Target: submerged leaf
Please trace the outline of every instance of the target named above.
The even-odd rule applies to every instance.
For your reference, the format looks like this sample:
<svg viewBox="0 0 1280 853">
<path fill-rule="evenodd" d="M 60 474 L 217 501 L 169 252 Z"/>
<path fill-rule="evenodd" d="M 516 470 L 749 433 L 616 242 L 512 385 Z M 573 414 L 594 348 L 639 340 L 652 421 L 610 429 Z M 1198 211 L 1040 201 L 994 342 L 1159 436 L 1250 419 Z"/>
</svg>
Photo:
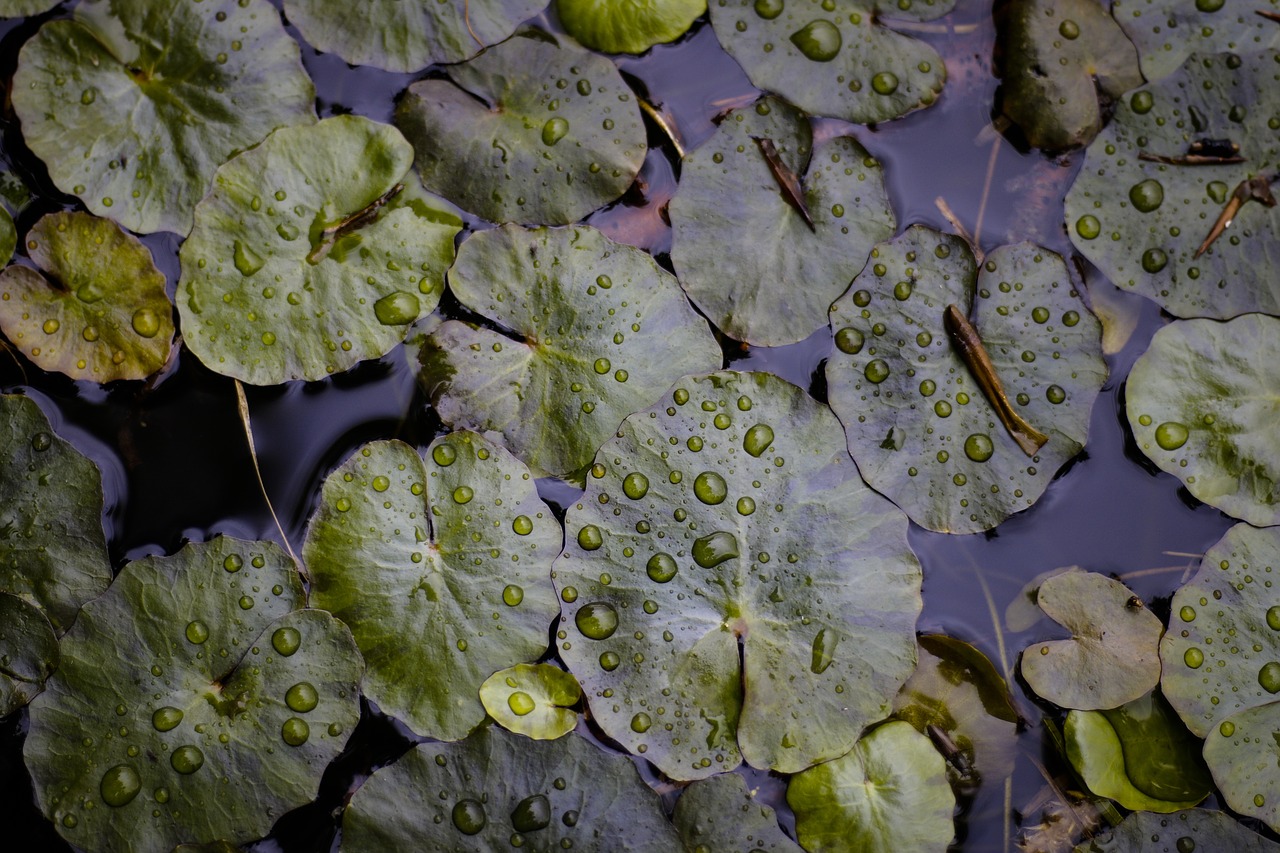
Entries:
<svg viewBox="0 0 1280 853">
<path fill-rule="evenodd" d="M 645 0 L 641 2 L 618 2 L 614 0 L 556 0 L 555 6 L 560 21 L 568 33 L 588 48 L 609 53 L 642 53 L 655 45 L 674 41 L 684 34 L 698 17 L 707 12 L 707 0 Z"/>
<path fill-rule="evenodd" d="M 51 21 L 23 46 L 10 92 L 26 143 L 45 163 L 56 186 L 81 198 L 92 213 L 112 217 L 134 232 L 190 231 L 194 206 L 206 192 L 215 169 L 232 154 L 254 144 L 276 127 L 314 121 L 314 88 L 301 63 L 298 45 L 284 30 L 277 11 L 265 0 L 208 0 L 199 4 L 178 0 L 86 0 L 76 5 L 73 19 Z"/>
<path fill-rule="evenodd" d="M 1113 0 L 1111 12 L 1140 51 L 1143 74 L 1152 81 L 1174 72 L 1192 52 L 1234 51 L 1240 53 L 1270 46 L 1280 46 L 1280 25 L 1255 13 L 1265 11 L 1280 13 L 1280 0 L 1249 0 L 1245 2 L 1229 2 L 1221 0 Z"/>
<path fill-rule="evenodd" d="M 1167 815 L 1139 812 L 1129 815 L 1119 826 L 1103 832 L 1075 848 L 1074 853 L 1187 853 L 1221 851 L 1236 853 L 1275 853 L 1280 850 L 1280 845 L 1248 829 L 1222 810 L 1190 809 Z"/>
<path fill-rule="evenodd" d="M 159 370 L 168 361 L 174 334 L 172 307 L 165 292 L 165 277 L 156 267 L 150 250 L 112 221 L 76 211 L 51 213 L 41 218 L 26 236 L 29 258 L 46 273 L 15 264 L 0 274 L 0 329 L 40 368 L 99 383 L 125 379 L 143 379 Z"/>
<path fill-rule="evenodd" d="M 507 730 L 538 740 L 556 739 L 574 730 L 578 721 L 578 714 L 571 708 L 582 699 L 581 689 L 571 674 L 548 664 L 519 664 L 514 667 L 496 672 L 480 685 L 479 694 L 487 714 Z"/>
<path fill-rule="evenodd" d="M 48 619 L 38 607 L 12 594 L 0 592 L 0 717 L 4 717 L 24 706 L 42 691 L 45 682 L 58 665 L 60 656 L 57 637 Z"/>
<path fill-rule="evenodd" d="M 686 787 L 676 803 L 673 821 L 684 843 L 684 849 L 696 853 L 735 853 L 740 850 L 755 853 L 802 853 L 802 849 L 780 829 L 774 809 L 756 801 L 739 774 L 726 773 L 695 782 Z"/>
<path fill-rule="evenodd" d="M 654 408 L 631 415 L 597 454 L 583 497 L 567 511 L 567 547 L 554 568 L 562 602 L 560 655 L 582 685 L 593 717 L 609 737 L 677 779 L 698 779 L 733 768 L 744 759 L 753 766 L 791 773 L 848 751 L 866 725 L 887 716 L 892 698 L 915 664 L 914 624 L 921 606 L 919 565 L 905 541 L 906 520 L 897 509 L 865 487 L 840 443 L 839 425 L 828 411 L 799 389 L 769 374 L 724 372 L 682 379 Z"/>
</svg>

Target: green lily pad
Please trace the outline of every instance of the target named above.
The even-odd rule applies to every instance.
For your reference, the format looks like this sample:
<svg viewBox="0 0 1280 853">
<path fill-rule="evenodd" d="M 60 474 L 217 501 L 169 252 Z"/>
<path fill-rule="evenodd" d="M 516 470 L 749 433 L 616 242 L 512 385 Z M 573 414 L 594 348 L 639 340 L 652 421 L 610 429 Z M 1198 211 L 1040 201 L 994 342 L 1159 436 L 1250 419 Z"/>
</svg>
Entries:
<svg viewBox="0 0 1280 853">
<path fill-rule="evenodd" d="M 455 63 L 470 59 L 486 47 L 508 38 L 519 24 L 545 7 L 547 0 L 503 0 L 499 2 L 439 2 L 435 0 L 371 0 L 356 4 L 335 3 L 330 0 L 284 0 L 285 13 L 307 42 L 324 52 L 336 54 L 350 64 L 368 65 L 394 72 L 411 72 L 433 63 Z"/>
<path fill-rule="evenodd" d="M 945 62 L 931 46 L 892 30 L 892 17 L 907 21 L 930 20 L 951 11 L 953 0 L 901 0 L 890 8 L 870 0 L 719 0 L 709 4 L 714 32 L 725 50 L 741 64 L 755 86 L 778 94 L 805 111 L 865 123 L 887 121 L 934 102 L 942 90 L 946 74 Z"/>
<path fill-rule="evenodd" d="M 324 611 L 304 610 L 302 584 L 292 561 L 275 543 L 242 541 L 223 537 L 204 544 L 189 544 L 171 557 L 148 557 L 127 565 L 106 593 L 86 606 L 61 643 L 62 664 L 30 707 L 30 731 L 23 749 L 40 808 L 69 843 L 91 850 L 169 850 L 179 842 L 246 841 L 263 836 L 284 812 L 315 798 L 324 767 L 338 755 L 359 718 L 360 656 L 346 628 Z"/>
<path fill-rule="evenodd" d="M 994 249 L 979 271 L 969 247 L 958 238 L 914 225 L 893 241 L 879 244 L 847 292 L 830 307 L 834 340 L 826 368 L 830 404 L 844 425 L 849 449 L 866 481 L 905 510 L 920 525 L 939 532 L 968 533 L 989 529 L 1039 499 L 1057 471 L 1081 450 L 1087 438 L 1091 409 L 1107 373 L 1100 349 L 1100 325 L 1079 299 L 1060 256 L 1027 243 Z M 956 304 L 980 335 L 1009 401 L 1030 424 L 1050 438 L 1030 459 L 1005 429 L 945 331 L 943 319 L 947 305 Z"/>
<path fill-rule="evenodd" d="M 745 850 L 754 853 L 801 853 L 802 849 L 781 830 L 774 809 L 755 800 L 741 775 L 726 773 L 695 782 L 687 786 L 676 803 L 673 821 L 684 843 L 684 849 L 698 853 L 738 853 Z"/>
<path fill-rule="evenodd" d="M 1100 711 L 1070 711 L 1064 729 L 1067 757 L 1090 791 L 1116 801 L 1126 809 L 1169 813 L 1194 806 L 1213 792 L 1213 781 L 1200 754 L 1201 742 L 1188 731 L 1169 704 L 1158 693 L 1151 693 L 1117 708 Z"/>
<path fill-rule="evenodd" d="M 571 708 L 581 700 L 581 689 L 572 675 L 550 664 L 519 664 L 514 667 L 496 672 L 480 685 L 479 694 L 487 714 L 508 730 L 537 740 L 556 739 L 574 730 L 578 721 L 578 714 Z"/>
<path fill-rule="evenodd" d="M 165 290 L 166 282 L 147 247 L 112 221 L 81 212 L 57 212 L 42 217 L 26 236 L 29 258 L 49 276 L 25 266 L 12 265 L 0 273 L 0 328 L 39 368 L 101 383 L 123 379 L 144 379 L 164 366 L 170 355 L 174 333 L 172 308 Z"/>
<path fill-rule="evenodd" d="M 17 234 L 15 224 L 11 213 L 0 203 L 0 266 L 4 266 L 12 259 L 17 243 Z"/>
<path fill-rule="evenodd" d="M 413 150 L 395 128 L 355 116 L 338 116 L 305 127 L 284 128 L 218 169 L 212 193 L 197 206 L 195 228 L 181 249 L 182 275 L 177 299 L 186 345 L 213 370 L 255 384 L 273 384 L 295 379 L 319 379 L 385 353 L 404 339 L 411 324 L 434 310 L 444 289 L 444 274 L 454 257 L 453 239 L 463 225 L 455 209 L 423 192 L 411 170 Z"/>
<path fill-rule="evenodd" d="M 838 421 L 803 391 L 770 374 L 725 372 L 684 378 L 651 409 L 631 415 L 597 454 L 583 497 L 567 511 L 567 546 L 554 568 L 562 602 L 560 656 L 579 679 L 594 719 L 609 737 L 676 779 L 693 780 L 731 769 L 744 759 L 753 766 L 791 773 L 849 751 L 864 727 L 888 715 L 892 698 L 915 665 L 914 625 L 921 606 L 919 564 L 905 541 L 906 518 L 863 484 L 841 444 Z"/>
<path fill-rule="evenodd" d="M 1151 81 L 1172 73 L 1193 52 L 1231 51 L 1242 53 L 1280 44 L 1280 24 L 1257 15 L 1255 11 L 1269 11 L 1274 14 L 1280 13 L 1280 0 L 1255 0 L 1246 4 L 1229 3 L 1224 0 L 1114 0 L 1111 12 L 1140 51 L 1143 75 Z"/>
<path fill-rule="evenodd" d="M 1280 451 L 1275 432 L 1275 399 L 1280 393 L 1280 370 L 1271 356 L 1280 346 L 1280 319 L 1254 313 L 1224 323 L 1207 320 L 1178 321 L 1160 329 L 1128 375 L 1126 413 L 1138 447 L 1161 469 L 1177 477 L 1196 498 L 1257 526 L 1280 524 Z"/>
<path fill-rule="evenodd" d="M 312 602 L 348 623 L 368 665 L 363 692 L 385 712 L 399 718 L 420 734 L 445 740 L 460 740 L 486 718 L 478 690 L 493 671 L 538 657 L 546 648 L 548 627 L 557 612 L 548 570 L 561 544 L 561 528 L 539 496 L 528 470 L 505 450 L 472 433 L 459 432 L 436 439 L 424 460 L 411 446 L 394 440 L 367 444 L 325 479 L 319 507 L 309 524 L 302 554 L 312 576 Z"/>
<path fill-rule="evenodd" d="M 528 230 L 514 225 L 471 235 L 463 244 L 449 276 L 451 290 L 463 305 L 496 322 L 504 333 L 448 320 L 430 335 L 422 352 L 422 382 L 442 420 L 454 427 L 501 434 L 507 445 L 538 474 L 571 474 L 583 468 L 626 415 L 652 404 L 681 375 L 718 368 L 723 357 L 705 321 L 692 310 L 674 278 L 660 268 L 647 252 L 614 242 L 592 227 Z"/>
<path fill-rule="evenodd" d="M 1154 688 L 1160 679 L 1159 644 L 1163 625 L 1123 583 L 1092 572 L 1070 571 L 1047 578 L 1040 586 L 1036 600 L 1045 613 L 1072 633 L 1072 639 L 1036 642 L 1022 653 L 1021 672 L 1035 694 L 1064 708 L 1084 710 L 1113 709 L 1140 697 Z"/>
<path fill-rule="evenodd" d="M 1118 827 L 1106 830 L 1074 848 L 1074 853 L 1188 853 L 1192 851 L 1233 851 L 1237 853 L 1276 853 L 1280 846 L 1245 827 L 1225 812 L 1200 809 L 1191 809 L 1167 815 L 1139 812 L 1128 815 Z"/>
<path fill-rule="evenodd" d="M 59 635 L 69 628 L 82 604 L 100 595 L 111 582 L 112 574 L 102 522 L 103 498 L 101 475 L 96 465 L 53 431 L 46 417 L 32 399 L 15 395 L 0 395 L 0 591 L 11 593 L 41 608 Z"/>
<path fill-rule="evenodd" d="M 1231 716 L 1209 732 L 1204 745 L 1204 758 L 1227 805 L 1238 813 L 1261 820 L 1273 830 L 1280 831 L 1280 713 L 1280 701 L 1246 708 Z M 1258 682 L 1267 677 L 1275 679 L 1280 671 L 1280 663 L 1273 662 L 1270 670 L 1258 677 Z"/>
<path fill-rule="evenodd" d="M 47 11 L 62 2 L 62 0 L 0 0 L 0 18 L 14 18 L 40 14 Z"/>
<path fill-rule="evenodd" d="M 572 223 L 623 194 L 638 174 L 648 148 L 638 105 L 612 62 L 568 42 L 562 44 L 543 32 L 526 31 L 488 50 L 468 62 L 446 68 L 447 79 L 428 79 L 412 84 L 397 106 L 396 121 L 416 148 L 418 167 L 427 188 L 492 221 L 555 225 Z"/>
<path fill-rule="evenodd" d="M 1020 0 L 1009 5 L 1003 47 L 1005 56 L 1002 90 L 1003 113 L 1020 127 L 1030 145 L 1053 151 L 1088 144 L 1102 127 L 1102 107 L 1099 98 L 1111 101 L 1145 82 L 1139 68 L 1137 50 L 1108 12 L 1095 0 Z"/>
<path fill-rule="evenodd" d="M 928 739 L 904 722 L 887 722 L 861 739 L 848 754 L 800 773 L 789 781 L 787 799 L 796 816 L 796 831 L 802 847 L 810 853 L 875 853 L 911 850 L 920 853 L 946 850 L 955 835 L 952 815 L 956 801 L 948 783 L 944 762 Z"/>
<path fill-rule="evenodd" d="M 586 47 L 604 52 L 640 54 L 657 44 L 674 41 L 687 32 L 695 20 L 707 11 L 707 0 L 644 0 L 638 3 L 613 0 L 556 0 L 556 10 L 561 23 L 569 34 Z"/>
<path fill-rule="evenodd" d="M 486 725 L 458 744 L 431 743 L 421 744 L 390 766 L 376 772 L 354 795 L 343 816 L 343 850 L 349 853 L 379 853 L 390 850 L 505 850 L 513 846 L 538 852 L 564 849 L 633 851 L 637 853 L 669 853 L 680 848 L 680 842 L 662 810 L 658 796 L 642 782 L 628 758 L 603 751 L 578 736 L 535 742 Z"/>
<path fill-rule="evenodd" d="M 198 5 L 180 0 L 88 0 L 75 5 L 73 20 L 50 21 L 23 46 L 10 92 L 26 143 L 45 163 L 56 186 L 81 198 L 92 213 L 112 217 L 134 232 L 174 231 L 185 235 L 191 229 L 193 208 L 205 193 L 216 168 L 235 152 L 253 145 L 276 127 L 314 121 L 314 88 L 301 63 L 299 47 L 281 25 L 279 14 L 266 0 L 206 0 Z"/>
<path fill-rule="evenodd" d="M 712 139 L 685 157 L 679 188 L 670 205 L 673 234 L 672 262 L 690 297 L 718 328 L 736 339 L 764 346 L 784 345 L 805 339 L 824 324 L 830 303 L 844 291 L 876 242 L 891 237 L 896 226 L 879 165 L 852 137 L 835 137 L 813 150 L 811 125 L 803 114 L 776 98 L 765 98 L 752 107 L 734 111 L 723 120 Z M 787 169 L 802 180 L 803 197 L 813 228 L 780 188 L 759 140 L 769 140 Z"/>
<path fill-rule="evenodd" d="M 1194 56 L 1171 76 L 1133 92 L 1119 101 L 1114 118 L 1089 147 L 1085 162 L 1066 197 L 1065 218 L 1073 244 L 1117 286 L 1151 298 L 1175 316 L 1227 318 L 1251 311 L 1280 312 L 1280 209 L 1251 200 L 1239 208 L 1230 227 L 1198 258 L 1196 254 L 1240 182 L 1274 173 L 1280 163 L 1280 134 L 1276 133 L 1280 94 L 1275 78 L 1280 51 Z M 1179 159 L 1189 154 L 1189 145 L 1206 140 L 1225 140 L 1238 145 L 1243 162 L 1211 165 L 1186 165 L 1148 160 L 1141 156 Z"/>
<path fill-rule="evenodd" d="M 60 657 L 57 637 L 48 619 L 38 607 L 14 595 L 0 592 L 0 717 L 4 717 L 29 703 L 43 688 L 45 682 L 58 665 Z"/>
</svg>

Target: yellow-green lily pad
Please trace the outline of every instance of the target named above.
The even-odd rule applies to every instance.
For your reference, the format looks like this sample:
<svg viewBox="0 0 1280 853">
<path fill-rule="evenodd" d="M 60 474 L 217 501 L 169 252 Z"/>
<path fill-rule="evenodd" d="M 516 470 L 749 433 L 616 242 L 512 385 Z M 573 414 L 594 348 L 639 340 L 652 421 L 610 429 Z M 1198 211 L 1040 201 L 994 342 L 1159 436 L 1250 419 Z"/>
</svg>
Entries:
<svg viewBox="0 0 1280 853">
<path fill-rule="evenodd" d="M 586 47 L 604 52 L 640 54 L 657 44 L 668 43 L 682 36 L 699 16 L 707 12 L 707 0 L 622 0 L 556 0 L 555 6 L 559 18 L 566 31 Z"/>
<path fill-rule="evenodd" d="M 578 713 L 572 709 L 582 698 L 581 689 L 571 674 L 548 664 L 520 664 L 497 672 L 480 684 L 479 695 L 488 715 L 508 730 L 537 740 L 554 739 L 573 731 L 578 721 Z"/>
</svg>

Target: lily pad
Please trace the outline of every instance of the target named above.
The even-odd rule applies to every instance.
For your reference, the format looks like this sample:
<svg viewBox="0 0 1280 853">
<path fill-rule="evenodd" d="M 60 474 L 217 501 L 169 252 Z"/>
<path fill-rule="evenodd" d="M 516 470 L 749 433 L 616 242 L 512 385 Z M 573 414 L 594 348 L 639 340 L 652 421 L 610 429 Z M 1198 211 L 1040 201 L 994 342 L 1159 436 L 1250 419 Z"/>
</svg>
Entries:
<svg viewBox="0 0 1280 853">
<path fill-rule="evenodd" d="M 1207 320 L 1179 321 L 1159 330 L 1130 372 L 1127 385 L 1126 412 L 1138 447 L 1161 469 L 1179 478 L 1194 497 L 1257 526 L 1280 524 L 1280 445 L 1276 441 L 1274 400 L 1280 393 L 1280 368 L 1271 356 L 1280 346 L 1280 319 L 1253 313 L 1224 323 Z"/>
<path fill-rule="evenodd" d="M 503 0 L 499 2 L 439 2 L 435 0 L 369 0 L 357 4 L 335 3 L 330 0 L 285 0 L 284 8 L 290 22 L 296 25 L 307 42 L 324 52 L 336 54 L 350 64 L 368 65 L 394 72 L 411 72 L 433 63 L 455 63 L 470 59 L 486 47 L 508 38 L 519 24 L 545 7 L 547 0 Z"/>
<path fill-rule="evenodd" d="M 952 815 L 956 801 L 948 783 L 943 759 L 928 740 L 905 722 L 887 722 L 861 739 L 848 754 L 800 773 L 789 781 L 786 800 L 795 812 L 797 834 L 802 847 L 810 853 L 846 851 L 850 853 L 875 853 L 911 850 L 920 853 L 946 850 L 955 835 Z"/>
<path fill-rule="evenodd" d="M 604 52 L 640 54 L 657 44 L 667 43 L 676 40 L 686 32 L 697 18 L 707 11 L 707 0 L 644 0 L 638 3 L 613 0 L 556 0 L 556 12 L 566 31 L 586 47 Z"/>
<path fill-rule="evenodd" d="M 299 47 L 281 25 L 279 14 L 266 0 L 209 0 L 198 4 L 177 0 L 85 0 L 74 7 L 74 19 L 48 22 L 22 49 L 10 93 L 27 144 L 45 163 L 56 186 L 81 198 L 92 213 L 112 217 L 134 232 L 174 231 L 185 235 L 191 229 L 193 208 L 206 192 L 215 169 L 231 155 L 258 142 L 275 127 L 314 121 L 314 88 L 301 63 Z"/>
<path fill-rule="evenodd" d="M 423 192 L 411 170 L 413 150 L 395 128 L 355 116 L 338 116 L 305 127 L 283 128 L 218 169 L 211 194 L 198 205 L 193 233 L 181 248 L 182 276 L 177 299 L 186 345 L 213 370 L 257 385 L 273 384 L 295 379 L 319 379 L 385 353 L 404 339 L 411 324 L 434 310 L 444 289 L 444 274 L 454 257 L 453 239 L 463 224 L 455 209 Z"/>
<path fill-rule="evenodd" d="M 1084 164 L 1066 197 L 1065 218 L 1073 244 L 1117 286 L 1151 298 L 1175 316 L 1227 318 L 1251 311 L 1280 312 L 1280 208 L 1249 201 L 1239 208 L 1230 227 L 1197 257 L 1214 224 L 1241 182 L 1274 174 L 1280 161 L 1280 135 L 1276 131 L 1280 100 L 1276 77 L 1280 52 L 1271 50 L 1248 54 L 1196 55 L 1171 76 L 1130 93 L 1119 102 L 1114 118 L 1089 147 Z M 1241 161 L 1181 165 L 1197 143 L 1211 149 L 1238 145 Z"/>
<path fill-rule="evenodd" d="M 538 852 L 565 849 L 633 851 L 637 853 L 669 853 L 680 848 L 680 842 L 662 810 L 658 796 L 642 782 L 628 758 L 605 752 L 578 736 L 535 742 L 486 725 L 458 744 L 434 743 L 421 744 L 389 767 L 377 771 L 354 795 L 343 816 L 342 849 L 348 853 L 381 853 L 388 850 L 503 850 L 513 846 Z"/>
<path fill-rule="evenodd" d="M 45 12 L 59 4 L 63 0 L 0 0 L 0 18 L 12 18 L 35 15 Z"/>
<path fill-rule="evenodd" d="M 4 717 L 24 706 L 40 693 L 47 679 L 57 667 L 60 659 L 57 637 L 48 619 L 38 607 L 14 595 L 0 592 L 0 717 Z"/>
<path fill-rule="evenodd" d="M 693 311 L 675 281 L 645 251 L 614 242 L 590 226 L 533 230 L 509 226 L 474 234 L 464 242 L 449 276 L 451 290 L 463 305 L 494 321 L 504 332 L 447 320 L 429 337 L 422 352 L 422 382 L 442 420 L 454 427 L 501 434 L 506 444 L 537 473 L 570 474 L 588 465 L 600 444 L 614 433 L 624 416 L 652 404 L 681 375 L 718 368 L 723 357 L 705 321 Z"/>
<path fill-rule="evenodd" d="M 1256 0 L 1245 4 L 1229 3 L 1224 0 L 1114 0 L 1111 12 L 1140 51 L 1143 74 L 1152 81 L 1172 73 L 1193 52 L 1231 51 L 1242 53 L 1280 44 L 1280 25 L 1254 13 L 1268 10 L 1273 14 L 1280 14 L 1280 0 Z"/>
<path fill-rule="evenodd" d="M 1157 693 L 1151 693 L 1114 709 L 1099 711 L 1071 711 L 1067 716 L 1064 731 L 1067 757 L 1090 791 L 1116 801 L 1126 809 L 1169 813 L 1194 806 L 1213 792 L 1213 781 L 1200 754 L 1201 742 L 1188 731 L 1169 704 Z"/>
<path fill-rule="evenodd" d="M 1041 585 L 1036 598 L 1042 611 L 1073 633 L 1071 639 L 1034 643 L 1022 653 L 1021 672 L 1035 694 L 1064 708 L 1087 710 L 1116 708 L 1149 692 L 1160 680 L 1159 644 L 1163 625 L 1124 584 L 1098 573 L 1070 571 L 1047 578 Z"/>
<path fill-rule="evenodd" d="M 737 853 L 744 850 L 753 853 L 801 853 L 802 849 L 780 829 L 774 810 L 754 799 L 742 776 L 730 772 L 695 782 L 687 786 L 676 803 L 673 821 L 684 843 L 684 849 L 698 853 Z"/>
<path fill-rule="evenodd" d="M 939 532 L 968 533 L 989 529 L 1039 499 L 1058 469 L 1081 450 L 1087 438 L 1091 409 L 1107 373 L 1100 351 L 1100 325 L 1079 299 L 1060 256 L 1027 243 L 994 249 L 979 271 L 969 247 L 958 238 L 914 225 L 893 241 L 878 245 L 848 291 L 830 307 L 834 342 L 825 368 L 831 406 L 844 424 L 849 449 L 866 481 L 905 510 L 920 525 Z M 1033 426 L 1050 437 L 1033 458 L 1027 456 L 1004 427 L 944 329 L 944 311 L 951 303 L 967 316 L 981 338 L 1010 403 Z"/>
<path fill-rule="evenodd" d="M 0 395 L 0 591 L 11 593 L 41 608 L 59 635 L 69 628 L 82 604 L 100 595 L 111 582 L 112 574 L 102 522 L 103 498 L 101 475 L 96 465 L 53 431 L 46 417 L 32 399 L 15 395 Z"/>
<path fill-rule="evenodd" d="M 169 358 L 174 334 L 171 305 L 165 291 L 166 282 L 147 247 L 112 221 L 81 212 L 56 212 L 42 217 L 28 233 L 26 244 L 30 259 L 49 276 L 25 266 L 12 265 L 0 273 L 0 329 L 39 367 L 78 379 L 106 382 L 123 379 L 143 379 L 162 368 Z"/>
<path fill-rule="evenodd" d="M 579 679 L 594 719 L 609 737 L 676 779 L 693 780 L 731 769 L 744 759 L 753 766 L 791 773 L 849 751 L 866 725 L 884 718 L 915 663 L 914 625 L 921 606 L 919 564 L 905 541 L 906 518 L 863 484 L 842 446 L 835 417 L 801 390 L 770 374 L 725 372 L 683 379 L 651 409 L 631 415 L 597 454 L 583 497 L 567 511 L 567 547 L 554 566 L 561 601 L 560 656 Z"/>
<path fill-rule="evenodd" d="M 546 648 L 548 627 L 557 612 L 548 570 L 561 544 L 561 529 L 548 507 L 540 500 L 528 470 L 508 452 L 471 433 L 459 432 L 436 439 L 424 460 L 411 446 L 395 440 L 367 444 L 325 479 L 319 506 L 309 525 L 302 554 L 312 576 L 312 602 L 348 623 L 369 667 L 363 690 L 369 699 L 425 736 L 446 740 L 462 739 L 486 717 L 478 692 L 482 683 L 496 670 L 539 657 Z"/>
<path fill-rule="evenodd" d="M 690 297 L 718 328 L 736 339 L 766 347 L 802 341 L 823 325 L 831 302 L 844 291 L 876 242 L 891 237 L 896 226 L 879 164 L 851 137 L 835 137 L 813 150 L 811 126 L 803 114 L 776 98 L 765 98 L 750 108 L 733 111 L 722 121 L 713 138 L 685 157 L 679 188 L 670 205 L 673 234 L 672 262 Z M 812 228 L 781 187 L 761 141 L 767 141 L 783 165 L 801 181 L 803 204 L 812 222 Z"/>
<path fill-rule="evenodd" d="M 358 684 L 363 666 L 348 630 L 326 612 L 305 609 L 301 581 L 290 558 L 274 543 L 219 538 L 205 544 L 189 544 L 171 557 L 150 557 L 128 564 L 105 594 L 87 605 L 61 644 L 62 664 L 30 707 L 30 731 L 23 749 L 40 807 L 65 839 L 82 849 L 118 851 L 163 851 L 181 842 L 246 841 L 263 836 L 283 813 L 315 798 L 324 767 L 338 755 L 359 718 Z"/>
<path fill-rule="evenodd" d="M 1167 815 L 1139 812 L 1130 815 L 1117 827 L 1104 831 L 1076 847 L 1073 853 L 1184 853 L 1188 851 L 1233 851 L 1237 853 L 1276 853 L 1280 846 L 1245 827 L 1225 812 L 1200 809 L 1191 809 Z"/>
<path fill-rule="evenodd" d="M 7 264 L 11 259 L 17 244 L 17 234 L 14 221 L 8 210 L 0 203 L 0 266 Z"/>
<path fill-rule="evenodd" d="M 1019 126 L 1031 146 L 1053 151 L 1088 144 L 1102 128 L 1102 99 L 1109 102 L 1145 82 L 1139 68 L 1137 51 L 1118 24 L 1096 0 L 1018 0 L 1008 6 L 1003 48 L 1005 56 L 1002 90 L 1003 113 Z"/>
<path fill-rule="evenodd" d="M 578 714 L 571 708 L 581 700 L 581 689 L 572 675 L 549 664 L 519 664 L 514 667 L 496 672 L 480 685 L 479 695 L 487 713 L 507 730 L 538 740 L 556 739 L 574 730 L 578 721 Z"/>
<path fill-rule="evenodd" d="M 417 150 L 417 164 L 426 186 L 482 217 L 493 221 L 556 225 L 574 222 L 623 194 L 638 174 L 648 148 L 638 105 L 614 64 L 569 42 L 562 44 L 546 33 L 525 31 L 466 62 L 446 69 L 447 79 L 431 78 L 412 84 L 397 106 L 396 121 Z"/>
<path fill-rule="evenodd" d="M 928 21 L 950 12 L 954 0 L 901 0 L 890 8 L 872 0 L 718 0 L 709 4 L 713 28 L 721 44 L 742 66 L 755 86 L 778 94 L 805 111 L 865 123 L 887 121 L 934 102 L 942 90 L 946 74 L 945 62 L 931 46 L 892 30 L 892 16 L 904 21 Z"/>
</svg>

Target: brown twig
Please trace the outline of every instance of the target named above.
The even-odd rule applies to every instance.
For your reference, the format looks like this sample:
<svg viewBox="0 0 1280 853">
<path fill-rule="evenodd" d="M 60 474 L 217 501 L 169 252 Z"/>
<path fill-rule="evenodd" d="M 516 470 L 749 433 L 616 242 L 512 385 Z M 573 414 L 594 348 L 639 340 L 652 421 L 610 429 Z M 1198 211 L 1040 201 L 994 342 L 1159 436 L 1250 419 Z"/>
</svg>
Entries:
<svg viewBox="0 0 1280 853">
<path fill-rule="evenodd" d="M 285 548 L 299 570 L 305 578 L 306 574 L 302 563 L 297 556 L 290 543 L 277 516 L 267 492 L 260 468 L 251 425 L 248 403 L 242 384 L 237 378 L 234 382 L 237 397 L 238 411 L 246 437 L 251 459 L 261 492 Z"/>
<path fill-rule="evenodd" d="M 764 137 L 753 137 L 766 161 L 773 176 L 787 202 L 801 215 L 811 232 L 816 232 L 816 228 L 806 204 L 800 179 L 782 160 L 772 140 Z"/>
<path fill-rule="evenodd" d="M 639 103 L 642 110 L 658 127 L 672 143 L 679 159 L 683 159 L 686 153 L 681 137 L 673 124 L 668 122 L 663 112 L 643 98 L 638 98 Z"/>
<path fill-rule="evenodd" d="M 1275 206 L 1276 202 L 1269 185 L 1280 178 L 1280 172 L 1269 174 L 1261 174 L 1241 182 L 1235 189 L 1206 237 L 1194 254 L 1193 259 L 1203 255 L 1231 224 L 1243 205 L 1252 199 L 1268 207 Z"/>
<path fill-rule="evenodd" d="M 469 0 L 464 0 L 464 22 L 469 33 L 481 49 L 486 48 L 484 42 L 480 39 L 472 28 L 469 16 Z"/>
</svg>

